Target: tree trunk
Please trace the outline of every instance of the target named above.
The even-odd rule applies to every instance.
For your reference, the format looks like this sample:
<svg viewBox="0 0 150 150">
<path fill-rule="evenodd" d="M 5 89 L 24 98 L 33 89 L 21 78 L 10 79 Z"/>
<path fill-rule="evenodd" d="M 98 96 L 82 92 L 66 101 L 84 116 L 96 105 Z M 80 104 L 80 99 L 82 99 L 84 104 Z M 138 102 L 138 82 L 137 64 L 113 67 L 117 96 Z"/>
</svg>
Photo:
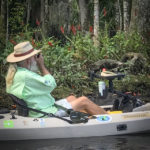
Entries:
<svg viewBox="0 0 150 150">
<path fill-rule="evenodd" d="M 45 19 L 44 21 L 45 17 L 45 0 L 41 0 L 41 11 L 40 16 L 41 14 L 40 18 L 42 31 L 43 34 L 42 35 L 43 40 L 45 37 L 45 21 L 44 23 Z"/>
<path fill-rule="evenodd" d="M 34 27 L 33 28 L 40 26 L 43 36 L 42 34 L 43 39 L 45 36 L 52 36 L 52 35 L 58 38 L 62 38 L 59 36 L 62 36 L 60 29 L 60 26 L 63 26 L 65 30 L 65 34 L 70 33 L 70 29 L 71 21 L 75 19 L 73 18 L 72 20 L 72 8 L 71 3 L 72 5 L 72 0 L 56 0 L 25 0 L 19 1 L 15 0 L 13 1 L 11 0 L 11 3 L 17 2 L 20 3 L 23 1 L 27 2 L 26 3 L 26 17 L 21 19 L 24 20 L 25 18 L 25 24 L 29 24 L 30 22 L 30 27 Z M 6 4 L 7 0 L 0 0 L 0 5 L 1 3 L 0 10 L 0 16 L 5 26 L 5 30 L 7 26 L 6 19 L 7 21 L 6 12 L 7 11 Z M 39 31 L 38 34 L 40 35 Z M 10 2 L 10 0 L 7 1 Z M 16 9 L 15 6 L 14 9 Z M 9 31 L 11 29 L 10 27 Z M 40 38 L 41 40 L 41 35 Z"/>
<path fill-rule="evenodd" d="M 7 11 L 6 8 L 6 2 L 8 1 L 2 0 L 0 2 L 1 6 L 0 7 L 0 51 L 3 52 L 4 50 L 4 48 L 6 44 L 6 29 L 7 21 L 6 16 L 5 16 L 7 12 L 5 11 Z M 7 38 L 8 40 L 8 35 Z"/>
<path fill-rule="evenodd" d="M 116 26 L 116 30 L 120 30 L 120 13 L 119 9 L 120 5 L 118 0 L 115 2 L 115 20 Z"/>
<path fill-rule="evenodd" d="M 122 0 L 118 0 L 119 8 L 119 14 L 120 18 L 119 16 L 120 20 L 120 30 L 123 30 L 123 16 L 122 13 L 123 15 L 122 10 L 121 4 L 122 6 Z"/>
<path fill-rule="evenodd" d="M 130 14 L 129 9 L 129 0 L 123 0 L 123 18 L 124 22 L 123 20 L 124 26 L 124 31 L 127 31 L 129 28 L 130 17 L 129 12 Z"/>
<path fill-rule="evenodd" d="M 4 21 L 5 15 L 5 0 L 1 0 L 1 11 L 0 9 L 1 17 L 2 21 Z"/>
<path fill-rule="evenodd" d="M 99 0 L 94 0 L 94 38 L 93 36 L 94 45 L 97 46 L 99 45 L 98 39 L 99 33 Z"/>
<path fill-rule="evenodd" d="M 123 30 L 123 19 L 122 6 L 122 0 L 116 0 L 115 5 L 116 13 L 115 17 L 116 25 L 116 29 L 119 30 Z"/>
<path fill-rule="evenodd" d="M 48 0 L 45 0 L 44 11 L 44 23 L 45 33 L 44 31 L 45 36 L 48 36 L 48 24 L 49 20 L 48 15 L 49 14 L 48 7 Z"/>
<path fill-rule="evenodd" d="M 41 6 L 40 19 L 41 23 L 42 31 L 44 34 L 44 36 L 50 36 L 52 35 L 56 37 L 60 36 L 60 26 L 63 26 L 65 30 L 65 33 L 69 30 L 70 33 L 70 16 L 71 16 L 70 5 L 69 0 L 62 0 L 58 1 L 52 0 L 54 1 L 45 0 L 41 0 Z"/>
<path fill-rule="evenodd" d="M 132 0 L 132 10 L 131 15 L 130 30 L 136 30 L 143 36 L 144 40 L 144 41 L 148 41 L 150 40 L 149 35 L 150 37 L 150 0 Z"/>
<path fill-rule="evenodd" d="M 7 6 L 6 4 L 7 12 L 6 25 L 6 45 L 7 45 L 9 33 L 9 27 L 8 29 L 9 25 L 9 19 L 8 21 L 9 17 L 9 0 L 7 0 Z"/>
<path fill-rule="evenodd" d="M 26 25 L 27 24 L 28 24 L 30 19 L 30 15 L 31 7 L 31 0 L 26 0 L 27 10 Z"/>
<path fill-rule="evenodd" d="M 88 24 L 89 26 L 88 17 L 88 4 L 87 0 L 80 0 L 78 1 L 80 12 L 80 18 L 81 26 L 83 31 L 88 31 L 88 26 L 89 28 Z"/>
</svg>

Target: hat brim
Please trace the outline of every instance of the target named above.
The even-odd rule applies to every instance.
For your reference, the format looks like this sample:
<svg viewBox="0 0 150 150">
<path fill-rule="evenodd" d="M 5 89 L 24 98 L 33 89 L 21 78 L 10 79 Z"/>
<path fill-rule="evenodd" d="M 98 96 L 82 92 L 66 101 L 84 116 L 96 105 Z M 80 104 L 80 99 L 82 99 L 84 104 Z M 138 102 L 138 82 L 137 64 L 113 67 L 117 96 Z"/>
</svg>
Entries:
<svg viewBox="0 0 150 150">
<path fill-rule="evenodd" d="M 34 51 L 29 54 L 28 54 L 24 56 L 16 57 L 14 56 L 14 52 L 9 55 L 8 56 L 6 60 L 7 60 L 7 62 L 13 63 L 22 61 L 35 55 L 41 52 L 41 50 L 34 50 Z"/>
</svg>

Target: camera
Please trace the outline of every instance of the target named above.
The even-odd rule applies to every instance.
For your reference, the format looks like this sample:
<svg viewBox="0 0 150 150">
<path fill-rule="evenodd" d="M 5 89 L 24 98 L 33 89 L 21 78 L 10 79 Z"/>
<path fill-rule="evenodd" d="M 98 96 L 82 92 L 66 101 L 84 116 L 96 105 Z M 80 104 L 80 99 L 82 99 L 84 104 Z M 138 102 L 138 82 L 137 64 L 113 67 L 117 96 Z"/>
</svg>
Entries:
<svg viewBox="0 0 150 150">
<path fill-rule="evenodd" d="M 35 56 L 38 58 L 39 58 L 40 54 L 40 53 Z"/>
</svg>

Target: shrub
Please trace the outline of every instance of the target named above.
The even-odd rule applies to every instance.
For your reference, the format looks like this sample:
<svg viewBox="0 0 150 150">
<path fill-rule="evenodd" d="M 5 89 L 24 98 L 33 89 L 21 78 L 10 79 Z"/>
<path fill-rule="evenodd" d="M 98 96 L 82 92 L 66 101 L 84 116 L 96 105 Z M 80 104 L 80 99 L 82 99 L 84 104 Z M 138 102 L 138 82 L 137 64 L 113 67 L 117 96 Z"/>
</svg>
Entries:
<svg viewBox="0 0 150 150">
<path fill-rule="evenodd" d="M 63 34 L 67 41 L 63 43 L 53 37 L 44 38 L 41 40 L 35 40 L 35 35 L 37 32 L 41 32 L 40 29 L 32 30 L 27 31 L 28 27 L 26 27 L 25 33 L 19 34 L 12 39 L 17 43 L 21 41 L 29 40 L 36 49 L 41 49 L 45 59 L 45 63 L 54 76 L 58 85 L 56 89 L 53 94 L 56 98 L 60 98 L 68 96 L 71 92 L 77 95 L 82 95 L 82 94 L 86 95 L 92 93 L 95 88 L 97 92 L 97 80 L 91 83 L 88 77 L 89 66 L 98 60 L 106 57 L 119 60 L 123 54 L 130 51 L 135 52 L 145 52 L 144 46 L 140 36 L 136 33 L 132 33 L 128 34 L 127 33 L 119 32 L 113 37 L 109 37 L 106 28 L 100 35 L 100 48 L 94 47 L 92 39 L 92 33 L 83 34 L 80 30 L 73 33 L 68 36 L 63 33 Z M 3 54 L 2 53 L 2 58 L 6 58 L 7 55 L 13 50 L 14 42 L 9 41 L 5 50 Z"/>
<path fill-rule="evenodd" d="M 138 32 L 134 32 L 128 33 L 120 31 L 117 32 L 116 35 L 110 38 L 108 34 L 107 29 L 105 29 L 105 31 L 100 34 L 101 51 L 101 55 L 105 55 L 110 58 L 120 60 L 120 59 L 124 54 L 128 52 L 132 52 L 143 53 L 145 57 L 146 55 L 147 57 L 147 49 L 142 39 L 142 38 Z"/>
</svg>

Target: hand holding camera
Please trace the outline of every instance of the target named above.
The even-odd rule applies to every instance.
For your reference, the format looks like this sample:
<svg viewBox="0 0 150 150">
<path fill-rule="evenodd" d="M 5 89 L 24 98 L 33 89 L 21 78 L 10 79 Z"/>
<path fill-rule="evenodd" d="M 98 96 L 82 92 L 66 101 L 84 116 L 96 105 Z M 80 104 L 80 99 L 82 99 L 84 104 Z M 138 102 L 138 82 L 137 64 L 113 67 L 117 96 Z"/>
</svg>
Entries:
<svg viewBox="0 0 150 150">
<path fill-rule="evenodd" d="M 35 61 L 36 59 L 37 64 L 39 67 L 40 68 L 44 66 L 44 59 L 41 53 L 37 54 L 35 57 Z"/>
</svg>

